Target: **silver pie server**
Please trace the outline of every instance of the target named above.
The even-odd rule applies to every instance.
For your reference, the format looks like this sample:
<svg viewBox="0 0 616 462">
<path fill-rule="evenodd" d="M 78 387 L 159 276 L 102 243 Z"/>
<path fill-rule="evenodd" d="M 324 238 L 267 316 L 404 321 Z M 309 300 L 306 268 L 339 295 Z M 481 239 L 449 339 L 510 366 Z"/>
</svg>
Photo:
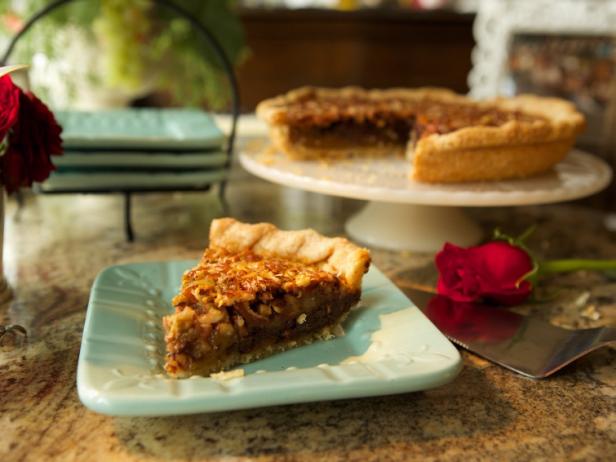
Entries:
<svg viewBox="0 0 616 462">
<path fill-rule="evenodd" d="M 579 358 L 596 349 L 616 341 L 616 329 L 608 327 L 574 330 L 561 328 L 531 316 L 525 316 L 503 309 L 472 303 L 456 303 L 442 296 L 402 286 L 403 292 L 422 310 L 438 329 L 454 343 L 488 360 L 525 376 L 533 378 L 545 378 Z"/>
</svg>

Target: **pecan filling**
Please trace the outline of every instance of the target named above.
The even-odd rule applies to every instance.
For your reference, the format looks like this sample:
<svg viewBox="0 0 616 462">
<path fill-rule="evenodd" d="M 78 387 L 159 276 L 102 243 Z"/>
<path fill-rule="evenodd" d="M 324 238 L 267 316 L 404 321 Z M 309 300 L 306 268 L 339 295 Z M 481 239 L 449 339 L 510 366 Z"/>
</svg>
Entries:
<svg viewBox="0 0 616 462">
<path fill-rule="evenodd" d="M 467 127 L 476 126 L 498 127 L 510 121 L 519 121 L 531 123 L 537 121 L 546 121 L 544 117 L 513 110 L 504 110 L 491 105 L 476 102 L 446 101 L 425 97 L 394 97 L 374 98 L 358 95 L 346 97 L 326 97 L 307 94 L 288 105 L 288 110 L 281 121 L 289 125 L 291 140 L 309 147 L 318 147 L 322 145 L 332 148 L 345 147 L 345 141 L 352 141 L 365 145 L 404 145 L 410 138 L 416 140 L 435 134 L 447 134 Z"/>
<path fill-rule="evenodd" d="M 313 126 L 291 125 L 289 133 L 290 141 L 312 148 L 326 147 L 336 149 L 346 148 L 350 142 L 355 142 L 363 146 L 403 145 L 407 143 L 410 135 L 413 119 L 401 120 L 385 120 L 381 119 L 375 123 L 371 122 L 363 122 L 359 123 L 350 121 L 333 122 L 326 126 Z"/>
<path fill-rule="evenodd" d="M 472 104 L 446 104 L 437 101 L 423 100 L 417 107 L 417 117 L 414 129 L 418 134 L 419 138 L 433 134 L 444 134 L 472 126 L 480 126 L 497 127 L 511 121 L 529 122 L 540 121 L 545 121 L 546 118 L 517 111 L 507 111 L 486 105 Z"/>
<path fill-rule="evenodd" d="M 164 318 L 168 351 L 166 369 L 175 376 L 180 370 L 192 373 L 206 373 L 220 368 L 229 356 L 267 349 L 281 342 L 287 342 L 303 335 L 334 323 L 359 300 L 360 291 L 349 289 L 344 280 L 333 274 L 313 266 L 290 260 L 275 257 L 263 258 L 249 251 L 234 254 L 218 249 L 207 249 L 199 265 L 184 275 L 180 292 L 173 300 L 176 312 Z"/>
</svg>

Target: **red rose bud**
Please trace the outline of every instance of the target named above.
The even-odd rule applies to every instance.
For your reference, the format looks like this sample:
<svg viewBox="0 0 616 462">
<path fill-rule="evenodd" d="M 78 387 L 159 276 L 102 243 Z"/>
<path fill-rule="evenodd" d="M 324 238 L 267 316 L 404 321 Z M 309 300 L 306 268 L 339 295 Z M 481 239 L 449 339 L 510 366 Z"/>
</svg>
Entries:
<svg viewBox="0 0 616 462">
<path fill-rule="evenodd" d="M 5 75 L 0 78 L 0 142 L 3 140 L 16 121 L 19 113 L 19 99 L 20 91 L 18 87 L 14 85 L 10 76 L 9 75 Z"/>
<path fill-rule="evenodd" d="M 478 301 L 493 302 L 504 305 L 515 305 L 524 302 L 529 296 L 532 290 L 531 282 L 522 279 L 533 269 L 533 262 L 529 255 L 522 249 L 503 241 L 492 241 L 485 244 L 473 247 L 463 248 L 447 243 L 436 256 L 436 263 L 439 273 L 437 288 L 438 293 L 458 302 L 471 302 Z"/>
</svg>

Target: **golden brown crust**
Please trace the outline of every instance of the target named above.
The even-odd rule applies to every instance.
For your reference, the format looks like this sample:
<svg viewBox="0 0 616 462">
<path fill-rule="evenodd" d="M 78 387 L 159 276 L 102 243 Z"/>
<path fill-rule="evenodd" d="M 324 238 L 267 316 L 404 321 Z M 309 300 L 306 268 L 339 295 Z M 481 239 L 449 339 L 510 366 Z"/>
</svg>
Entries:
<svg viewBox="0 0 616 462">
<path fill-rule="evenodd" d="M 572 139 L 584 129 L 584 118 L 571 103 L 563 100 L 527 95 L 521 95 L 508 99 L 500 98 L 485 102 L 503 110 L 515 110 L 545 118 L 545 120 L 527 121 L 522 122 L 513 120 L 497 127 L 478 126 L 463 128 L 447 134 L 437 134 L 429 136 L 418 141 L 417 148 L 429 152 L 430 150 L 451 151 L 507 145 L 522 145 Z"/>
<path fill-rule="evenodd" d="M 500 180 L 510 178 L 523 178 L 547 171 L 563 159 L 572 147 L 576 137 L 583 129 L 585 125 L 584 117 L 569 102 L 553 98 L 547 98 L 530 95 L 521 95 L 510 99 L 500 98 L 492 101 L 496 106 L 505 110 L 516 110 L 544 117 L 547 121 L 522 122 L 512 121 L 498 127 L 468 127 L 451 133 L 440 135 L 432 135 L 418 141 L 414 149 L 409 154 L 413 161 L 411 176 L 415 180 L 427 182 L 455 182 Z"/>
<path fill-rule="evenodd" d="M 324 270 L 342 277 L 350 289 L 360 289 L 363 274 L 367 271 L 370 263 L 370 254 L 368 250 L 360 247 L 343 238 L 328 238 L 323 236 L 311 229 L 292 231 L 283 231 L 268 223 L 248 224 L 239 222 L 231 218 L 220 218 L 212 221 L 210 229 L 210 248 L 222 248 L 230 252 L 238 252 L 249 250 L 260 256 L 274 256 L 296 260 L 309 264 L 315 265 Z"/>
<path fill-rule="evenodd" d="M 448 183 L 478 181 L 492 181 L 516 178 L 522 178 L 548 171 L 553 166 L 563 159 L 571 147 L 573 140 L 566 140 L 544 143 L 515 146 L 505 146 L 470 149 L 461 149 L 452 156 L 452 151 L 432 151 L 429 155 L 415 154 L 414 162 L 411 172 L 412 178 L 419 181 L 431 183 Z"/>
<path fill-rule="evenodd" d="M 585 128 L 584 118 L 571 103 L 560 99 L 526 95 L 521 95 L 511 98 L 499 98 L 478 102 L 444 89 L 434 88 L 366 90 L 356 87 L 333 89 L 304 87 L 281 96 L 264 101 L 257 108 L 257 114 L 269 123 L 274 146 L 295 159 L 335 158 L 355 154 L 385 155 L 399 152 L 400 148 L 387 144 L 379 146 L 352 146 L 331 148 L 327 146 L 317 147 L 301 145 L 290 137 L 287 111 L 291 104 L 307 98 L 361 98 L 374 101 L 390 98 L 417 100 L 424 98 L 434 101 L 514 112 L 529 117 L 514 118 L 496 126 L 472 125 L 445 133 L 435 133 L 420 137 L 416 143 L 412 141 L 406 146 L 407 154 L 412 161 L 411 177 L 419 181 L 436 182 L 456 182 L 524 177 L 547 171 L 564 157 L 575 142 L 575 137 Z"/>
</svg>

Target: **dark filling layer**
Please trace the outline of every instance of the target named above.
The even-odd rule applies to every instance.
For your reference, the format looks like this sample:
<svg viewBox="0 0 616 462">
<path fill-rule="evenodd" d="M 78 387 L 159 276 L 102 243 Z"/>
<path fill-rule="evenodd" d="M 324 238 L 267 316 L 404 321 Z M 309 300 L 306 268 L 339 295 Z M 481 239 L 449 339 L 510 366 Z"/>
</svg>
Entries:
<svg viewBox="0 0 616 462">
<path fill-rule="evenodd" d="M 183 371 L 206 374 L 220 369 L 228 358 L 242 354 L 266 352 L 268 348 L 283 345 L 306 336 L 338 321 L 360 298 L 360 291 L 349 291 L 336 280 L 335 283 L 326 284 L 322 283 L 286 294 L 281 291 L 260 293 L 253 302 L 240 302 L 222 309 L 224 313 L 223 319 L 210 324 L 204 320 L 199 308 L 184 308 L 194 313 L 195 318 L 187 323 L 187 328 L 180 329 L 180 334 L 169 347 L 167 370 L 173 374 Z"/>
<path fill-rule="evenodd" d="M 237 350 L 242 353 L 247 353 L 255 349 L 299 338 L 333 324 L 359 300 L 359 292 L 342 291 L 337 288 L 327 286 L 314 288 L 292 295 L 278 295 L 268 304 L 237 305 L 229 309 L 243 316 L 245 323 L 245 329 L 238 328 L 238 339 Z M 264 308 L 272 312 L 272 316 L 264 316 L 259 313 Z"/>
<path fill-rule="evenodd" d="M 413 124 L 411 119 L 407 120 L 401 120 L 381 121 L 377 123 L 366 122 L 358 123 L 351 121 L 336 122 L 326 126 L 290 126 L 290 141 L 307 147 L 316 148 L 322 147 L 332 149 L 342 149 L 348 147 L 351 143 L 366 146 L 405 145 L 408 141 Z"/>
<path fill-rule="evenodd" d="M 543 117 L 514 110 L 508 111 L 486 104 L 444 102 L 427 98 L 414 100 L 391 99 L 375 100 L 334 98 L 329 99 L 301 101 L 291 105 L 285 120 L 290 128 L 290 141 L 307 147 L 339 149 L 360 145 L 365 146 L 406 145 L 409 139 L 416 140 L 435 134 L 447 134 L 470 126 L 498 127 L 510 121 L 528 122 L 545 121 Z"/>
</svg>

